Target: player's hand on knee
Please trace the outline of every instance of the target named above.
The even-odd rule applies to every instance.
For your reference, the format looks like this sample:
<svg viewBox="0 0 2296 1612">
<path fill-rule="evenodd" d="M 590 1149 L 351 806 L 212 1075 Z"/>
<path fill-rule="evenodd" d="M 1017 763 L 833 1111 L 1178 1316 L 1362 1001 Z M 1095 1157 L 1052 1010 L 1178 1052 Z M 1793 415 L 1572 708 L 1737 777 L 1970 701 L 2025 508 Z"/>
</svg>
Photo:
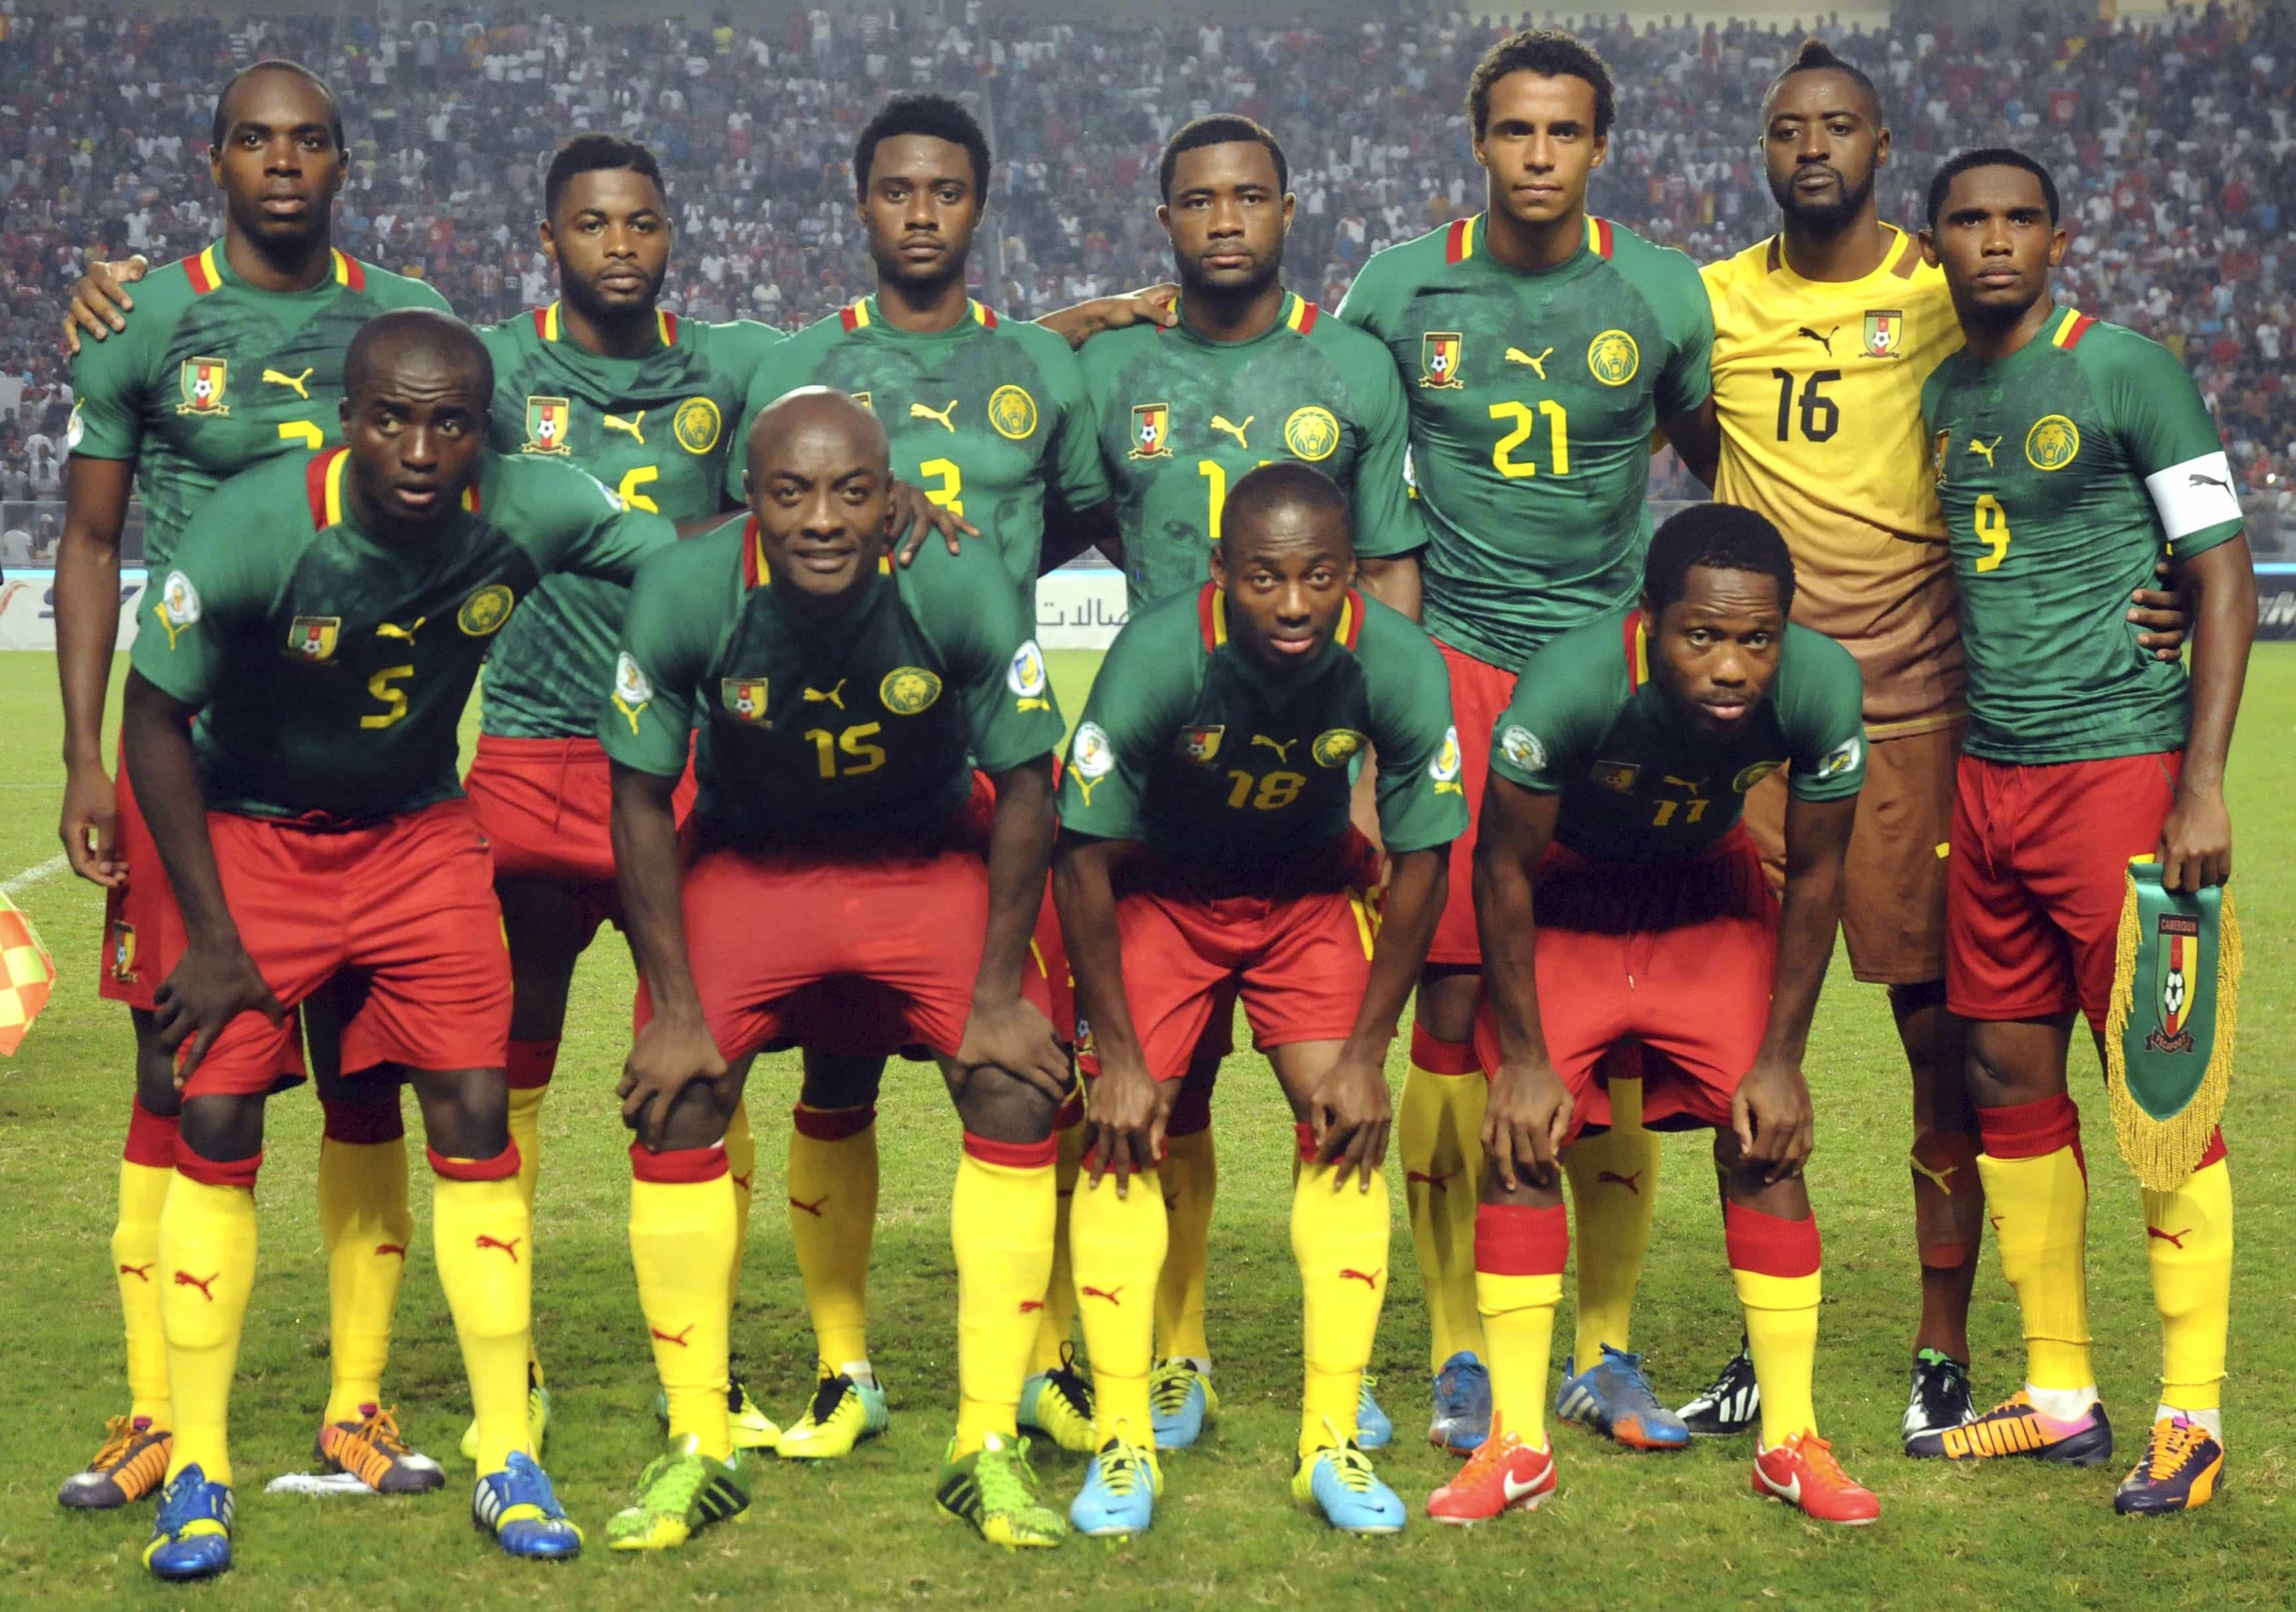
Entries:
<svg viewBox="0 0 2296 1612">
<path fill-rule="evenodd" d="M 665 1138 L 669 1117 L 681 1092 L 695 1080 L 720 1080 L 729 1070 L 704 1022 L 697 1018 L 656 1015 L 637 1033 L 616 1092 L 623 1099 L 622 1116 L 627 1126 L 637 1133 L 639 1142 L 650 1150 L 659 1149 Z"/>
<path fill-rule="evenodd" d="M 286 1012 L 247 953 L 234 939 L 228 946 L 193 944 L 154 994 L 154 1021 L 162 1048 L 172 1056 L 188 1042 L 189 1051 L 178 1062 L 174 1083 L 180 1091 L 224 1028 L 242 1011 L 261 1011 L 275 1026 L 283 1021 Z"/>
<path fill-rule="evenodd" d="M 1103 1051 L 1100 1074 L 1091 1083 L 1087 1097 L 1084 1166 L 1093 1187 L 1113 1170 L 1119 1198 L 1127 1197 L 1130 1175 L 1153 1167 L 1162 1153 L 1168 1118 L 1178 1082 L 1156 1082 L 1137 1055 L 1112 1055 Z"/>
<path fill-rule="evenodd" d="M 2221 790 L 2180 786 L 2162 830 L 2158 855 L 2164 888 L 2186 894 L 2226 881 L 2231 870 L 2231 822 Z"/>
<path fill-rule="evenodd" d="M 1524 1184 L 1544 1188 L 1554 1183 L 1560 1153 L 1574 1117 L 1575 1100 L 1552 1066 L 1543 1060 L 1505 1060 L 1492 1076 L 1481 1137 L 1487 1158 L 1506 1191 L 1518 1191 Z"/>
<path fill-rule="evenodd" d="M 69 863 L 75 875 L 108 888 L 122 884 L 127 871 L 117 855 L 117 798 L 114 782 L 99 764 L 69 767 L 59 830 Z"/>
<path fill-rule="evenodd" d="M 1334 1190 L 1344 1186 L 1352 1174 L 1365 1192 L 1383 1164 L 1392 1122 L 1392 1105 L 1382 1067 L 1377 1064 L 1343 1055 L 1324 1074 L 1309 1100 L 1309 1119 L 1316 1140 L 1317 1162 L 1336 1165 Z"/>
<path fill-rule="evenodd" d="M 1073 1073 L 1046 1015 L 1024 998 L 973 1001 L 955 1062 L 968 1069 L 991 1065 L 1048 1096 L 1054 1104 L 1064 1101 L 1073 1088 Z"/>
<path fill-rule="evenodd" d="M 1814 1145 L 1814 1119 L 1808 1088 L 1798 1067 L 1774 1060 L 1759 1060 L 1739 1085 L 1732 1103 L 1732 1127 L 1739 1145 L 1740 1168 L 1761 1173 L 1766 1183 L 1775 1183 L 1798 1174 Z"/>
<path fill-rule="evenodd" d="M 102 342 L 111 332 L 126 330 L 119 310 L 133 310 L 133 298 L 122 288 L 143 278 L 148 270 L 148 260 L 140 253 L 119 263 L 91 262 L 83 276 L 75 282 L 62 329 L 68 356 L 77 356 L 80 348 L 80 332 L 84 330 Z"/>
<path fill-rule="evenodd" d="M 934 503 L 922 490 L 905 481 L 895 480 L 889 503 L 888 519 L 898 564 L 908 566 L 931 534 L 938 533 L 952 554 L 960 552 L 960 536 L 979 537 L 979 529 L 953 511 Z"/>
</svg>

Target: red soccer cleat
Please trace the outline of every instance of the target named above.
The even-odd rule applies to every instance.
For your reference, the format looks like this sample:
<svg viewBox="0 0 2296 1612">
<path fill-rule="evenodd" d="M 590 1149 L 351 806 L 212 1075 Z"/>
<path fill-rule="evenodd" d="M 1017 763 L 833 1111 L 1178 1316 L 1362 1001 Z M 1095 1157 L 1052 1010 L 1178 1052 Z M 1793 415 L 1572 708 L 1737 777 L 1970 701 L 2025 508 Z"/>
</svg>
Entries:
<svg viewBox="0 0 2296 1612">
<path fill-rule="evenodd" d="M 1878 1498 L 1850 1478 L 1833 1454 L 1830 1444 L 1813 1431 L 1800 1434 L 1775 1448 L 1758 1448 L 1751 1481 L 1756 1494 L 1777 1498 L 1795 1506 L 1815 1520 L 1854 1526 L 1868 1525 L 1879 1519 Z"/>
<path fill-rule="evenodd" d="M 1533 1510 L 1557 1489 L 1557 1477 L 1550 1449 L 1530 1449 L 1505 1429 L 1495 1414 L 1489 1436 L 1472 1455 L 1451 1482 L 1437 1489 L 1427 1501 L 1427 1514 L 1432 1521 L 1467 1526 L 1497 1517 L 1508 1510 Z"/>
</svg>

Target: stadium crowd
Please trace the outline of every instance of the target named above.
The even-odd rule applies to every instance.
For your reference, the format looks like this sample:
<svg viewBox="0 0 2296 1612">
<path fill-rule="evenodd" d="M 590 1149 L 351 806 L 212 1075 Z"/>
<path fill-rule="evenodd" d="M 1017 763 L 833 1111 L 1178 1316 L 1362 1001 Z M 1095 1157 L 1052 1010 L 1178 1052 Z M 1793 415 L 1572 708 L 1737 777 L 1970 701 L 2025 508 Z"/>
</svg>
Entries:
<svg viewBox="0 0 2296 1612">
<path fill-rule="evenodd" d="M 169 17 L 92 8 L 6 17 L 0 54 L 0 500 L 57 497 L 70 392 L 56 334 L 65 290 L 90 256 L 179 257 L 214 237 L 221 218 L 203 164 L 214 86 L 236 66 L 272 53 L 305 61 L 343 92 L 356 163 L 337 237 L 354 253 L 430 280 L 473 320 L 496 320 L 553 294 L 532 232 L 542 166 L 564 135 L 603 127 L 653 143 L 670 176 L 682 237 L 664 303 L 701 318 L 753 317 L 793 329 L 857 295 L 868 275 L 851 201 L 849 149 L 857 125 L 890 90 L 927 84 L 974 97 L 996 139 L 995 250 L 975 258 L 984 299 L 1021 316 L 1168 275 L 1168 250 L 1152 217 L 1152 154 L 1173 126 L 1218 109 L 1265 120 L 1286 141 L 1300 209 L 1288 258 L 1296 285 L 1332 306 L 1368 254 L 1472 209 L 1478 192 L 1456 90 L 1494 31 L 1455 15 L 1332 27 L 1000 23 L 972 3 L 935 29 L 901 26 L 891 14 L 812 10 L 745 33 L 726 20 L 593 25 L 508 7 L 424 7 L 402 20 Z M 2296 346 L 2296 273 L 2283 224 L 2296 209 L 2296 129 L 2291 120 L 2296 29 L 2284 12 L 2238 20 L 2213 6 L 2168 29 L 2079 37 L 1988 26 L 1969 33 L 1821 28 L 1888 95 L 1897 145 L 1882 180 L 1882 217 L 1917 224 L 1925 177 L 1955 146 L 2016 143 L 2053 165 L 2067 198 L 2068 299 L 2178 350 L 2218 415 L 2249 502 L 2251 542 L 2268 554 L 2296 531 L 2296 405 L 2281 376 L 2283 346 Z M 1595 209 L 1706 262 L 1773 227 L 1752 146 L 1759 94 L 1804 29 L 1610 23 L 1589 32 L 1621 83 L 1620 123 L 1591 195 Z M 1672 462 L 1652 482 L 1658 495 L 1699 495 Z M 4 523 L 33 547 L 36 520 L 17 507 Z"/>
</svg>

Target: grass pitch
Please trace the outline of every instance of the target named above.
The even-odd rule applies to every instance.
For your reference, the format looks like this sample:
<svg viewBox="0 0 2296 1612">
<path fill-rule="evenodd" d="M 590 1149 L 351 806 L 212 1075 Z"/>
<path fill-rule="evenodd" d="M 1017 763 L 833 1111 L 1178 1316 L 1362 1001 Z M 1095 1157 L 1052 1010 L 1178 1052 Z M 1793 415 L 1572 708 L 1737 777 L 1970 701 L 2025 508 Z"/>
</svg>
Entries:
<svg viewBox="0 0 2296 1612">
<path fill-rule="evenodd" d="M 895 1065 L 880 1110 L 884 1190 L 873 1276 L 873 1356 L 893 1397 L 891 1432 L 847 1461 L 811 1469 L 771 1461 L 755 1476 L 751 1515 L 667 1556 L 630 1559 L 603 1550 L 603 1522 L 658 1445 L 651 1365 L 625 1245 L 627 1161 L 611 1091 L 626 1042 L 631 967 L 611 936 L 586 957 L 544 1130 L 536 1323 L 557 1404 L 546 1462 L 593 1550 L 565 1568 L 510 1562 L 471 1530 L 456 1441 L 467 1414 L 453 1332 L 427 1256 L 412 1261 L 387 1387 L 410 1435 L 449 1467 L 447 1490 L 414 1502 L 266 1497 L 262 1482 L 306 1463 L 326 1379 L 326 1281 L 312 1190 L 317 1109 L 299 1092 L 274 1103 L 262 1190 L 262 1256 L 234 1404 L 239 1567 L 216 1587 L 154 1585 L 139 1565 L 152 1509 L 78 1517 L 52 1499 L 126 1401 L 108 1243 L 130 1078 L 125 1016 L 94 998 L 100 904 L 93 889 L 53 869 L 61 729 L 49 656 L 0 655 L 0 880 L 40 926 L 62 972 L 57 997 L 18 1056 L 0 1063 L 0 1282 L 17 1363 L 0 1380 L 0 1605 L 667 1608 L 790 1598 L 797 1606 L 1289 1604 L 1923 1607 L 1968 1599 L 2017 1607 L 2284 1607 L 2296 1508 L 2296 1337 L 2280 1330 L 2296 1263 L 2296 1144 L 2276 1084 L 2295 1020 L 2296 646 L 2258 650 L 2230 783 L 2248 956 L 2242 1067 L 2228 1119 L 2240 1210 L 2226 1492 L 2203 1513 L 2160 1522 L 2116 1518 L 2108 1502 L 2152 1406 L 2159 1350 L 2136 1185 L 2118 1159 L 2093 1068 L 2076 1068 L 2094 1166 L 2090 1276 L 2097 1363 L 2125 1455 L 2103 1470 L 1907 1462 L 1897 1451 L 1916 1287 L 1909 1224 L 1905 1076 L 1882 992 L 1833 970 L 1807 1065 L 1821 1121 L 1810 1177 L 1828 1254 L 1817 1401 L 1837 1450 L 1884 1502 L 1878 1527 L 1827 1531 L 1749 1493 L 1746 1442 L 1639 1457 L 1557 1428 L 1562 1493 L 1538 1513 L 1464 1532 L 1427 1524 L 1419 1507 L 1453 1466 L 1418 1439 L 1427 1413 L 1425 1324 L 1396 1182 L 1395 1271 L 1375 1369 L 1399 1438 L 1378 1465 L 1414 1512 L 1399 1539 L 1343 1540 L 1288 1502 L 1299 1379 L 1298 1288 L 1288 1245 L 1290 1121 L 1262 1060 L 1231 1060 L 1215 1102 L 1223 1180 L 1211 1259 L 1210 1323 L 1225 1415 L 1199 1449 L 1171 1457 L 1156 1530 L 1140 1540 L 1008 1557 L 935 1518 L 930 1487 L 955 1412 L 953 1267 L 945 1218 L 958 1132 L 930 1068 Z M 1668 1141 L 1658 1225 L 1635 1326 L 1662 1395 L 1678 1403 L 1734 1347 L 1739 1332 L 1702 1137 Z M 762 1166 L 735 1340 L 745 1370 L 777 1416 L 794 1418 L 811 1383 L 810 1341 L 777 1187 L 796 1061 L 762 1060 L 750 1086 Z M 2011 1392 L 2021 1367 L 2016 1313 L 1988 1248 L 1973 1325 L 1980 1397 Z M 1095 657 L 1052 656 L 1064 709 L 1078 712 Z M 1039 1452 L 1047 1493 L 1063 1505 L 1082 1476 L 1079 1459 Z M 417 1241 L 428 1242 L 428 1172 L 416 1169 Z"/>
</svg>

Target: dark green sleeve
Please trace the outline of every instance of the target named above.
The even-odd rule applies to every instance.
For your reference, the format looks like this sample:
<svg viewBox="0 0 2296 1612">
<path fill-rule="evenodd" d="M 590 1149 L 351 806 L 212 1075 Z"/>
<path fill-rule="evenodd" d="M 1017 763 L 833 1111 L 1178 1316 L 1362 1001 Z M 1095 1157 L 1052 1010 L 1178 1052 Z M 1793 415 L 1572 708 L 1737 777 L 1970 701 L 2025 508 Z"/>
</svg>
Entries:
<svg viewBox="0 0 2296 1612">
<path fill-rule="evenodd" d="M 513 505 L 496 520 L 531 555 L 541 572 L 567 571 L 627 585 L 647 558 L 676 541 L 676 524 L 660 514 L 635 508 L 594 478 L 570 464 L 539 462 L 505 465 L 504 488 Z"/>
<path fill-rule="evenodd" d="M 1866 758 L 1863 721 L 1864 690 L 1857 664 L 1848 651 L 1829 638 L 1791 625 L 1779 673 L 1778 715 L 1790 751 L 1790 794 L 1798 798 L 1819 802 L 1856 796 L 1863 787 Z"/>
<path fill-rule="evenodd" d="M 2087 378 L 2102 399 L 2130 468 L 2143 479 L 2172 552 L 2179 559 L 2189 559 L 2228 541 L 2244 530 L 2244 517 L 2220 433 L 2185 364 L 2163 346 L 2113 327 L 2095 331 L 2074 350 Z"/>
<path fill-rule="evenodd" d="M 965 703 L 970 739 L 977 766 L 989 773 L 1005 771 L 1058 750 L 1064 730 L 1042 653 L 994 545 L 972 544 L 954 556 L 942 552 L 910 577 L 906 595 L 921 627 L 940 657 Z"/>
<path fill-rule="evenodd" d="M 1363 330 L 1384 342 L 1386 334 L 1382 318 L 1383 310 L 1382 252 L 1367 260 L 1363 270 L 1355 276 L 1334 314 L 1340 320 Z"/>
<path fill-rule="evenodd" d="M 1710 367 L 1715 335 L 1710 299 L 1695 265 L 1685 255 L 1669 249 L 1660 253 L 1651 299 L 1668 347 L 1654 391 L 1655 410 L 1662 421 L 1702 406 L 1712 392 Z"/>
<path fill-rule="evenodd" d="M 599 716 L 598 736 L 611 760 L 661 778 L 680 776 L 688 763 L 690 735 L 698 719 L 701 689 L 731 608 L 726 570 L 739 547 L 715 535 L 659 552 L 638 569 L 623 626 L 613 683 Z"/>
<path fill-rule="evenodd" d="M 292 569 L 293 558 L 283 522 L 295 521 L 299 534 L 308 528 L 308 508 L 286 509 L 281 494 L 291 490 L 283 479 L 258 471 L 226 484 L 193 515 L 176 548 L 173 566 L 164 577 L 155 577 L 147 590 L 130 659 L 134 669 L 163 692 L 193 708 L 207 705 L 230 676 L 234 647 L 264 623 Z M 250 516 L 250 510 L 263 510 L 266 501 L 282 508 L 279 514 Z M 304 456 L 291 455 L 299 470 Z"/>
<path fill-rule="evenodd" d="M 758 356 L 726 459 L 725 493 L 729 503 L 746 505 L 747 441 L 752 423 L 761 411 L 797 385 L 789 360 L 789 350 L 794 342 L 784 342 Z"/>
<path fill-rule="evenodd" d="M 1468 832 L 1469 811 L 1463 788 L 1459 736 L 1453 722 L 1447 671 L 1435 645 L 1414 623 L 1374 601 L 1365 601 L 1366 620 L 1357 650 L 1368 684 L 1372 739 L 1378 758 L 1376 793 L 1382 839 L 1390 853 L 1427 849 L 1450 843 Z"/>
<path fill-rule="evenodd" d="M 1154 762 L 1175 744 L 1201 685 L 1202 659 L 1199 638 L 1182 638 L 1174 629 L 1175 619 L 1193 629 L 1195 616 L 1189 610 L 1152 610 L 1122 627 L 1096 675 L 1063 772 L 1059 811 L 1063 829 L 1096 839 L 1140 841 L 1146 838 L 1145 804 Z"/>
<path fill-rule="evenodd" d="M 1609 662 L 1617 656 L 1602 657 L 1591 652 L 1590 629 L 1564 635 L 1532 657 L 1518 679 L 1513 694 L 1491 735 L 1469 735 L 1470 741 L 1489 745 L 1491 773 L 1537 793 L 1559 793 L 1571 779 L 1582 776 L 1619 709 L 1623 675 Z M 1614 647 L 1618 641 L 1615 631 L 1603 634 Z"/>
<path fill-rule="evenodd" d="M 139 456 L 144 429 L 143 406 L 148 385 L 154 339 L 164 343 L 175 321 L 156 307 L 127 317 L 127 328 L 101 342 L 83 340 L 78 355 L 70 363 L 75 401 L 66 434 L 66 453 L 96 459 L 133 460 Z"/>
<path fill-rule="evenodd" d="M 1427 537 L 1405 472 L 1405 461 L 1409 446 L 1408 406 L 1398 372 L 1384 347 L 1351 342 L 1348 365 L 1365 442 L 1355 471 L 1353 505 L 1357 553 L 1363 558 L 1386 558 L 1410 552 L 1424 545 Z"/>
<path fill-rule="evenodd" d="M 1079 360 L 1062 340 L 1047 332 L 1053 347 L 1040 356 L 1040 371 L 1046 385 L 1054 438 L 1049 448 L 1048 489 L 1054 503 L 1073 512 L 1093 509 L 1113 495 L 1097 441 L 1097 416 L 1091 404 Z"/>
<path fill-rule="evenodd" d="M 745 388 L 753 382 L 769 356 L 790 339 L 785 332 L 758 321 L 738 320 L 715 326 L 711 358 L 712 365 L 729 376 L 735 384 Z"/>
</svg>

